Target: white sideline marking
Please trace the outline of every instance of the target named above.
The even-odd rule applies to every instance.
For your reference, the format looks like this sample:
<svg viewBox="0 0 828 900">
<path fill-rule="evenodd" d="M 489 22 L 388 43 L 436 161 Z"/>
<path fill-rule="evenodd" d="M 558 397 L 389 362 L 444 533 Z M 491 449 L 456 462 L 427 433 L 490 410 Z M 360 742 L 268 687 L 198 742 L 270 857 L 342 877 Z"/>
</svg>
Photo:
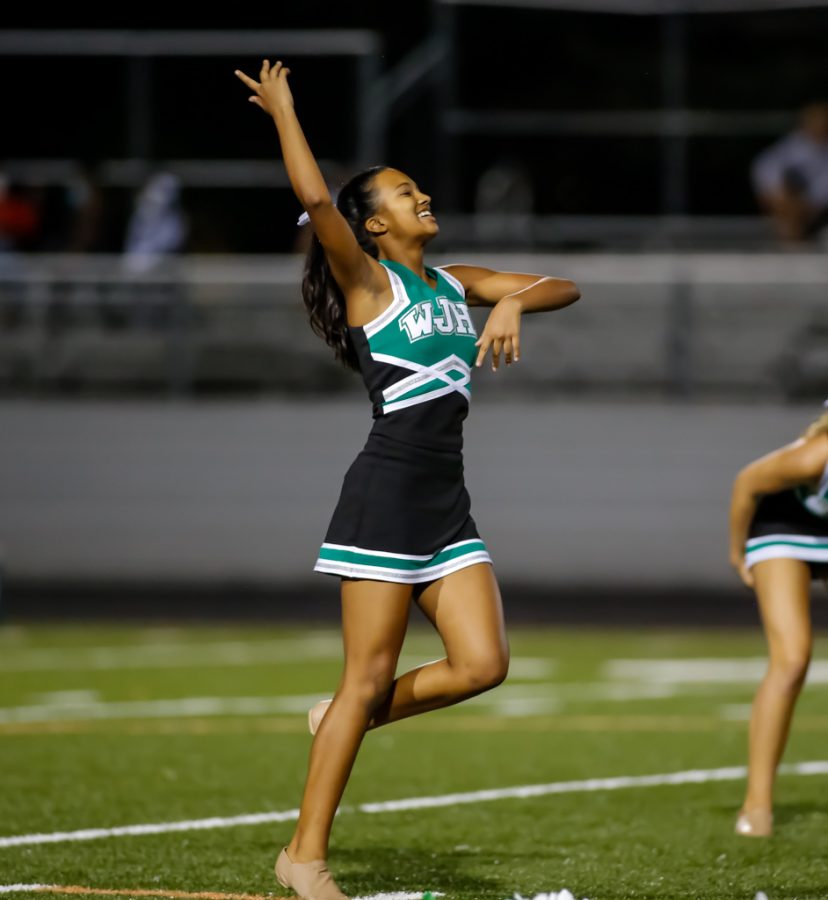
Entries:
<svg viewBox="0 0 828 900">
<path fill-rule="evenodd" d="M 0 885 L 0 893 L 10 893 L 41 890 L 50 887 L 49 885 L 36 884 L 11 884 L 7 885 Z"/>
<path fill-rule="evenodd" d="M 205 830 L 297 820 L 299 815 L 299 809 L 287 810 L 288 811 L 247 814 L 231 817 L 215 817 L 197 820 L 129 825 L 109 828 L 96 828 L 73 831 L 0 837 L 0 848 L 28 845 L 92 840 L 111 837 L 148 835 L 197 830 Z"/>
<path fill-rule="evenodd" d="M 90 698 L 85 702 L 73 702 L 71 698 L 46 704 L 0 708 L 0 723 L 62 721 L 110 720 L 119 719 L 168 718 L 237 715 L 260 715 L 294 713 L 305 713 L 310 706 L 325 698 L 325 694 L 311 694 L 268 697 L 193 697 L 163 700 L 101 702 Z"/>
<path fill-rule="evenodd" d="M 699 658 L 677 659 L 616 659 L 607 661 L 602 668 L 602 674 L 609 679 L 628 680 L 674 684 L 679 683 L 757 683 L 764 675 L 768 664 L 767 657 L 752 658 Z M 828 660 L 814 660 L 809 668 L 807 680 L 809 685 L 828 684 Z"/>
<path fill-rule="evenodd" d="M 617 790 L 630 788 L 705 783 L 709 782 L 738 780 L 746 776 L 748 770 L 743 766 L 684 771 L 640 776 L 627 776 L 559 782 L 449 794 L 440 796 L 408 798 L 341 808 L 338 812 L 359 812 L 370 814 L 461 805 L 505 799 L 538 797 L 556 794 Z M 41 833 L 0 837 L 0 848 L 28 845 L 90 840 L 109 837 L 131 836 L 223 828 L 296 820 L 300 811 L 295 809 L 281 812 L 268 812 L 235 816 L 90 829 L 67 832 Z M 778 774 L 801 775 L 828 775 L 828 761 L 811 761 L 801 763 L 781 765 Z"/>
</svg>

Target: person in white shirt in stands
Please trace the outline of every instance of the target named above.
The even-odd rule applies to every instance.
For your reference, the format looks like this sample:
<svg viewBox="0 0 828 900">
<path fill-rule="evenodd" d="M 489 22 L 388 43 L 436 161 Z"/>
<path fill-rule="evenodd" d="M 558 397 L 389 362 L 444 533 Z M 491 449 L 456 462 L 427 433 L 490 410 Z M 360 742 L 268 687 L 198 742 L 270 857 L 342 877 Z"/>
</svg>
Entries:
<svg viewBox="0 0 828 900">
<path fill-rule="evenodd" d="M 800 127 L 764 150 L 754 161 L 751 168 L 751 180 L 760 205 L 773 219 L 778 234 L 785 242 L 798 243 L 812 240 L 828 223 L 828 101 L 819 101 L 807 105 L 800 111 Z"/>
</svg>

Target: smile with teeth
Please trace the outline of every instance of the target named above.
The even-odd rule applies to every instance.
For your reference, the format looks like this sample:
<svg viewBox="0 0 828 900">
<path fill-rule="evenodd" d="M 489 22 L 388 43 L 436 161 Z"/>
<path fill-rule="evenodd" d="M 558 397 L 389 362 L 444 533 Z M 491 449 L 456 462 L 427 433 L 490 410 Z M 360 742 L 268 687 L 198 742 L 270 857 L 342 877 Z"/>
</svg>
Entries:
<svg viewBox="0 0 828 900">
<path fill-rule="evenodd" d="M 425 208 L 418 213 L 418 217 L 424 218 L 425 217 L 433 217 L 433 214 L 429 208 Z"/>
</svg>

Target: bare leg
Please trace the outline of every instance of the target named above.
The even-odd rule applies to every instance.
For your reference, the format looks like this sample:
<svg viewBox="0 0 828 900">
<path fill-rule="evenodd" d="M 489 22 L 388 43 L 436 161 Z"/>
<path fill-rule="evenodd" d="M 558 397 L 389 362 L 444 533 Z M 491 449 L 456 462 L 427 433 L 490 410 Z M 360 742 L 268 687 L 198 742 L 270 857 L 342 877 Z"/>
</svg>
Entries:
<svg viewBox="0 0 828 900">
<path fill-rule="evenodd" d="M 771 810 L 776 769 L 783 753 L 795 704 L 805 679 L 810 659 L 812 643 L 809 600 L 810 596 L 810 572 L 807 563 L 792 559 L 770 559 L 753 566 L 758 601 L 769 650 L 769 668 L 755 696 L 749 730 L 749 769 L 747 791 L 742 810 Z"/>
<path fill-rule="evenodd" d="M 407 625 L 412 588 L 408 585 L 371 581 L 342 580 L 342 608 L 345 663 L 341 682 L 328 711 L 319 727 L 312 745 L 307 778 L 296 830 L 287 851 L 292 862 L 303 863 L 326 858 L 332 822 L 369 721 L 390 690 Z"/>
<path fill-rule="evenodd" d="M 494 687 L 503 681 L 508 671 L 509 651 L 499 590 L 491 565 L 484 563 L 462 569 L 430 584 L 416 600 L 440 635 L 447 653 L 446 658 L 423 665 L 396 678 L 386 700 L 375 712 L 370 724 L 374 728 L 397 720 L 456 703 Z"/>
</svg>

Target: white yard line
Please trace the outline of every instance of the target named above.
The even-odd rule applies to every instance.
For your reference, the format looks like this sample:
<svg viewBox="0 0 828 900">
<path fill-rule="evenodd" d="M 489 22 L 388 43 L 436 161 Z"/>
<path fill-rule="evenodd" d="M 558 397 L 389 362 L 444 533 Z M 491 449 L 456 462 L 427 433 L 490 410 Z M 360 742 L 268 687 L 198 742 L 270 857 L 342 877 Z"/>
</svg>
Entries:
<svg viewBox="0 0 828 900">
<path fill-rule="evenodd" d="M 743 704 L 728 704 L 722 705 L 719 709 L 719 715 L 723 720 L 730 721 L 749 721 L 752 710 L 752 704 L 747 703 Z"/>
<path fill-rule="evenodd" d="M 767 666 L 767 657 L 745 658 L 718 658 L 657 659 L 620 659 L 608 660 L 602 668 L 602 675 L 609 680 L 625 680 L 664 684 L 715 683 L 723 684 L 756 683 L 764 676 Z M 815 660 L 810 664 L 807 681 L 809 685 L 828 685 L 828 660 Z"/>
<path fill-rule="evenodd" d="M 309 707 L 324 698 L 325 694 L 310 694 L 269 697 L 194 697 L 163 700 L 102 702 L 98 701 L 74 702 L 70 699 L 56 703 L 0 708 L 0 724 L 28 722 L 108 720 L 127 719 L 204 717 L 209 716 L 254 716 L 297 713 L 306 713 Z"/>
<path fill-rule="evenodd" d="M 267 641 L 227 641 L 198 644 L 184 643 L 161 643 L 157 644 L 44 649 L 36 648 L 6 652 L 0 663 L 0 671 L 25 671 L 108 670 L 242 666 L 262 664 L 275 665 L 310 659 L 339 659 L 342 653 L 341 636 L 320 635 L 310 637 Z"/>
<path fill-rule="evenodd" d="M 0 725 L 12 723 L 63 722 L 160 718 L 175 718 L 221 716 L 261 716 L 279 714 L 304 714 L 310 706 L 325 698 L 325 694 L 288 695 L 265 697 L 191 697 L 133 701 L 105 701 L 98 699 L 97 692 L 86 690 L 49 692 L 39 695 L 40 703 L 0 708 Z M 537 683 L 533 684 L 507 684 L 495 692 L 486 693 L 472 699 L 467 705 L 490 709 L 500 715 L 515 717 L 557 713 L 568 703 L 582 701 L 626 702 L 632 700 L 664 699 L 689 692 L 671 684 L 619 683 Z M 709 694 L 710 686 L 703 686 L 702 691 Z"/>
<path fill-rule="evenodd" d="M 162 642 L 136 645 L 65 648 L 6 648 L 0 663 L 0 671 L 30 671 L 103 670 L 246 666 L 263 664 L 276 665 L 299 661 L 324 659 L 339 660 L 342 656 L 342 634 L 334 632 L 293 639 L 280 639 L 268 641 L 228 641 L 204 643 Z M 529 681 L 549 679 L 558 670 L 557 660 L 540 657 L 513 657 L 510 663 L 510 674 L 513 679 Z M 400 658 L 398 669 L 405 670 L 427 662 L 427 654 L 408 652 Z"/>
<path fill-rule="evenodd" d="M 746 767 L 731 767 L 637 776 L 622 776 L 550 783 L 412 798 L 363 804 L 356 807 L 343 807 L 339 812 L 373 814 L 429 808 L 448 807 L 507 799 L 525 799 L 558 794 L 617 790 L 641 787 L 652 787 L 739 780 L 746 776 Z M 89 829 L 67 832 L 41 833 L 0 837 L 0 848 L 91 840 L 105 838 L 236 827 L 294 820 L 298 818 L 298 809 L 278 812 L 267 812 L 234 816 Z M 828 760 L 783 765 L 779 767 L 779 774 L 808 776 L 828 774 Z"/>
</svg>

